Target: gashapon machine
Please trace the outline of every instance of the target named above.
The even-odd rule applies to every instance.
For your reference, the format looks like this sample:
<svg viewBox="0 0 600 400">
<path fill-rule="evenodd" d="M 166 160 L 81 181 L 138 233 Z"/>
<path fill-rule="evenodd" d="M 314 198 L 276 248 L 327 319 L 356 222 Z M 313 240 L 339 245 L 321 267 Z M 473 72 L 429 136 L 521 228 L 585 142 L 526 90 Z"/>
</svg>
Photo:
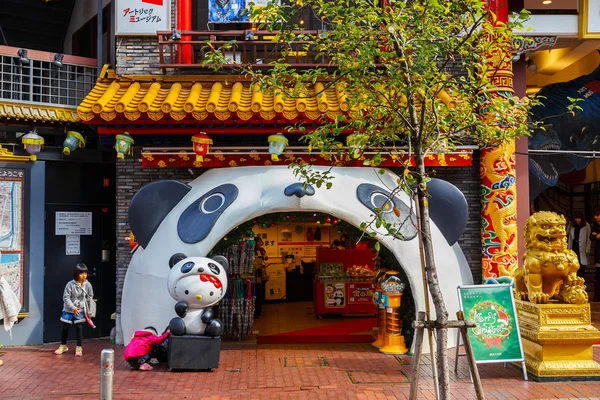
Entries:
<svg viewBox="0 0 600 400">
<path fill-rule="evenodd" d="M 385 333 L 386 309 L 382 302 L 383 294 L 381 287 L 381 285 L 384 281 L 386 275 L 387 269 L 383 268 L 378 271 L 376 276 L 375 283 L 375 291 L 373 295 L 373 301 L 377 308 L 378 308 L 377 312 L 378 316 L 377 325 L 377 336 L 376 340 L 372 344 L 372 346 L 379 348 L 383 345 L 383 341 Z"/>
<path fill-rule="evenodd" d="M 402 321 L 400 318 L 400 310 L 402 294 L 405 288 L 405 284 L 401 282 L 397 271 L 387 271 L 381 284 L 381 295 L 380 302 L 385 308 L 385 333 L 383 337 L 383 342 L 379 350 L 382 353 L 393 355 L 406 354 L 408 350 L 405 345 L 404 338 L 401 334 L 402 326 Z"/>
<path fill-rule="evenodd" d="M 314 314 L 319 317 L 323 315 L 333 314 L 374 315 L 378 311 L 372 300 L 375 289 L 374 252 L 370 250 L 363 250 L 349 249 L 343 250 L 318 248 L 317 253 L 317 274 L 314 281 Z"/>
</svg>

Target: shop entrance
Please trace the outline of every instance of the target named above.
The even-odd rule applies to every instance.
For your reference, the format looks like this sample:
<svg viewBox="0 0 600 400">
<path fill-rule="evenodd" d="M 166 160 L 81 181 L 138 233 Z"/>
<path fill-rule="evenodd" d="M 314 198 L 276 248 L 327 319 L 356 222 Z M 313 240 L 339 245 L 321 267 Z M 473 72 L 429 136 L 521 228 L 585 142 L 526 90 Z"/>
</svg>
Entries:
<svg viewBox="0 0 600 400">
<path fill-rule="evenodd" d="M 381 245 L 379 253 L 374 250 L 374 240 L 361 236 L 361 231 L 340 219 L 322 213 L 278 213 L 265 215 L 240 225 L 221 240 L 210 254 L 224 254 L 230 261 L 229 291 L 219 308 L 219 315 L 225 326 L 224 337 L 230 340 L 247 340 L 261 344 L 298 343 L 373 342 L 373 328 L 377 326 L 377 307 L 373 302 L 377 272 L 383 269 L 397 270 L 407 286 L 401 311 L 404 327 L 410 327 L 415 314 L 414 305 L 407 277 L 392 253 Z M 412 335 L 411 329 L 402 329 L 409 342 Z"/>
</svg>

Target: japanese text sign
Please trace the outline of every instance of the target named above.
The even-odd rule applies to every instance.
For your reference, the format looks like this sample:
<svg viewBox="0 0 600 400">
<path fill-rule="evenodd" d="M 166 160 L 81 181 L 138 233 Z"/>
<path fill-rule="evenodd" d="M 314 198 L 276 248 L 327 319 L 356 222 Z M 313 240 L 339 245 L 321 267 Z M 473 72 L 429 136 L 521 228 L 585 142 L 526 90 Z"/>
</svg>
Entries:
<svg viewBox="0 0 600 400">
<path fill-rule="evenodd" d="M 115 9 L 116 15 L 116 35 L 155 35 L 157 31 L 165 31 L 170 30 L 170 24 L 171 20 L 170 11 L 170 0 L 117 0 Z"/>
</svg>

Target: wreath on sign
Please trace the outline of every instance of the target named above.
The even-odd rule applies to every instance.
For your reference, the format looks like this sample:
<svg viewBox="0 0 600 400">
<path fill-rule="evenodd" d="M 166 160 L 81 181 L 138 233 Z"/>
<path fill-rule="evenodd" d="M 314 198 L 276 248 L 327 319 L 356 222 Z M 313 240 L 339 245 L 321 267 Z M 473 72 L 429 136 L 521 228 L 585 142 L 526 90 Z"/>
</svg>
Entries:
<svg viewBox="0 0 600 400">
<path fill-rule="evenodd" d="M 504 343 L 509 337 L 513 329 L 513 321 L 508 311 L 502 306 L 496 302 L 487 300 L 478 303 L 470 310 L 468 319 L 476 322 L 477 326 L 471 330 L 476 339 L 485 345 L 487 349 L 491 349 L 492 345 L 502 349 Z"/>
</svg>

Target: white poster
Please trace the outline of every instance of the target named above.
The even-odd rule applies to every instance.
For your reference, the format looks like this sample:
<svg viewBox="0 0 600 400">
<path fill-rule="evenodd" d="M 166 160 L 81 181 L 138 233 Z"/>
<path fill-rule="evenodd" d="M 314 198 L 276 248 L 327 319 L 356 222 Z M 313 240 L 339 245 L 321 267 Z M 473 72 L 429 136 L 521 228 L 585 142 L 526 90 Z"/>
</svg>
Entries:
<svg viewBox="0 0 600 400">
<path fill-rule="evenodd" d="M 66 235 L 66 255 L 80 255 L 80 236 L 78 235 Z"/>
<path fill-rule="evenodd" d="M 265 271 L 269 277 L 269 281 L 266 282 L 265 287 L 265 300 L 281 300 L 286 298 L 286 273 L 285 268 L 283 264 L 272 264 L 268 265 Z"/>
<path fill-rule="evenodd" d="M 92 235 L 92 212 L 56 212 L 55 235 Z"/>
<path fill-rule="evenodd" d="M 170 24 L 171 20 L 170 15 L 170 6 L 171 0 L 117 0 L 115 8 L 116 16 L 116 35 L 156 35 L 156 31 L 168 31 L 171 29 Z"/>
</svg>

